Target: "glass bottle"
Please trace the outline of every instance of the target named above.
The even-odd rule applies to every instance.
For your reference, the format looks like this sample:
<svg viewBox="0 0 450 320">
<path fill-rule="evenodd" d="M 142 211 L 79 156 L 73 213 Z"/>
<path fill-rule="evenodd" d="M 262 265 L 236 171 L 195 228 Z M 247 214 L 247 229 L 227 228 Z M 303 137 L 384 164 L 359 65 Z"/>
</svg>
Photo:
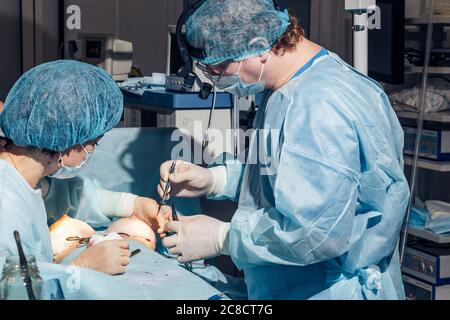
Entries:
<svg viewBox="0 0 450 320">
<path fill-rule="evenodd" d="M 3 270 L 2 276 L 0 280 L 0 299 L 5 300 L 29 300 L 23 274 L 21 268 L 19 256 L 9 256 L 6 260 Z M 43 284 L 43 280 L 40 276 L 35 257 L 33 256 L 27 256 L 28 270 L 32 285 L 33 292 L 36 300 L 40 300 L 41 298 Z"/>
</svg>

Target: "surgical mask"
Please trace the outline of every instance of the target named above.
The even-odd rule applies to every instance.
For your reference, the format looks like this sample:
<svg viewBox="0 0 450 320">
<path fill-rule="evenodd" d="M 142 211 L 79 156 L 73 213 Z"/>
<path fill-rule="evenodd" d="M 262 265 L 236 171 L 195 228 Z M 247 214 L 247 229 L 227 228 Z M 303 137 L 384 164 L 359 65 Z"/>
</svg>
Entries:
<svg viewBox="0 0 450 320">
<path fill-rule="evenodd" d="M 57 172 L 49 176 L 52 178 L 63 180 L 68 179 L 74 178 L 76 176 L 83 170 L 88 163 L 92 157 L 93 152 L 88 152 L 81 144 L 81 146 L 83 150 L 86 154 L 85 160 L 82 161 L 78 166 L 74 167 L 65 166 L 63 160 L 62 153 L 60 153 L 60 158 L 62 166 Z"/>
<path fill-rule="evenodd" d="M 258 82 L 252 84 L 248 84 L 243 82 L 239 74 L 243 61 L 241 61 L 237 72 L 230 76 L 223 76 L 214 84 L 220 89 L 240 97 L 244 97 L 254 95 L 261 92 L 265 90 L 265 83 L 262 79 L 265 64 L 262 64 L 262 66 Z"/>
</svg>

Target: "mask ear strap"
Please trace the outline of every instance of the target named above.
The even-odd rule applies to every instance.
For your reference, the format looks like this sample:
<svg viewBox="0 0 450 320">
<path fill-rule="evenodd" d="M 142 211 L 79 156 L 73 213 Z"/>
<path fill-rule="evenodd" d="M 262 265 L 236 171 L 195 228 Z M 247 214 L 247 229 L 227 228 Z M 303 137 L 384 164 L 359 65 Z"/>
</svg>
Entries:
<svg viewBox="0 0 450 320">
<path fill-rule="evenodd" d="M 259 81 L 261 81 L 264 71 L 265 67 L 266 62 L 267 64 L 267 59 L 263 64 L 262 62 L 262 66 L 259 78 L 258 82 Z M 268 58 L 270 56 L 269 54 Z"/>
<path fill-rule="evenodd" d="M 89 153 L 81 143 L 80 145 L 85 153 L 86 153 L 87 156 Z"/>
<path fill-rule="evenodd" d="M 234 74 L 239 75 L 243 62 L 243 61 L 244 60 L 240 61 L 239 67 L 237 72 Z"/>
<path fill-rule="evenodd" d="M 264 64 L 263 62 L 260 74 L 258 81 L 261 81 L 264 71 L 265 66 L 265 62 Z"/>
</svg>

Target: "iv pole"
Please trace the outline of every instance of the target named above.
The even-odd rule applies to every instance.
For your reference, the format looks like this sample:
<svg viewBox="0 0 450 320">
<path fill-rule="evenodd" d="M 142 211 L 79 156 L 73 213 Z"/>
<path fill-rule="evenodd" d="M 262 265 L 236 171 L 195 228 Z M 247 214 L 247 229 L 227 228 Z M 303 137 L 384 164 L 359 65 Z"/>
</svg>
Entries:
<svg viewBox="0 0 450 320">
<path fill-rule="evenodd" d="M 353 14 L 353 23 L 354 45 L 354 67 L 360 72 L 365 75 L 368 75 L 368 15 L 371 10 L 375 8 L 376 4 L 376 0 L 345 0 L 345 10 Z"/>
</svg>

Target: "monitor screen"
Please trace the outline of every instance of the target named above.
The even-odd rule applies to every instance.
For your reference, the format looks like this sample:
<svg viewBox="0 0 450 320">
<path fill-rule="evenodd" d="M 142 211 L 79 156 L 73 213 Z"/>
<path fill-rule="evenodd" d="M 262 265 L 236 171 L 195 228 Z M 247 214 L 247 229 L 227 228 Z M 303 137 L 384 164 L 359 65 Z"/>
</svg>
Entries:
<svg viewBox="0 0 450 320">
<path fill-rule="evenodd" d="M 310 27 L 311 5 L 311 0 L 284 0 L 284 5 L 298 18 L 299 22 L 299 23 L 305 31 L 306 36 L 309 37 L 310 33 Z"/>
<path fill-rule="evenodd" d="M 403 84 L 404 80 L 404 62 L 405 40 L 405 0 L 377 0 L 377 5 L 380 11 L 380 29 L 369 29 L 369 76 L 379 81 L 394 84 Z"/>
</svg>

